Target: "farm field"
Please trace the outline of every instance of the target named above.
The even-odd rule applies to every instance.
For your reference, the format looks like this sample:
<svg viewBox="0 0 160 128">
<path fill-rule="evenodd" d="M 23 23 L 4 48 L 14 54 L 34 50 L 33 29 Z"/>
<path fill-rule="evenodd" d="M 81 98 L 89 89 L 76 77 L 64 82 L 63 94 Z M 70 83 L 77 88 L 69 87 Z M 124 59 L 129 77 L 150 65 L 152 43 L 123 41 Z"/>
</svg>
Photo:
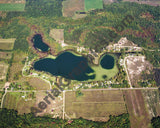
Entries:
<svg viewBox="0 0 160 128">
<path fill-rule="evenodd" d="M 26 97 L 27 93 L 26 95 L 25 93 L 15 92 L 8 92 L 5 97 L 4 99 L 3 108 L 12 109 L 17 110 L 19 114 L 28 113 L 32 112 L 31 111 L 30 108 L 34 105 L 35 101 L 36 100 L 29 97 Z M 22 96 L 25 96 L 25 98 L 22 98 Z M 28 94 L 29 95 L 31 96 L 33 94 Z"/>
<path fill-rule="evenodd" d="M 0 50 L 12 50 L 14 46 L 14 43 L 16 39 L 12 38 L 14 39 L 0 39 Z M 0 5 L 1 6 L 1 3 Z M 1 8 L 2 7 L 0 7 L 0 8 Z"/>
<path fill-rule="evenodd" d="M 2 80 L 6 78 L 6 76 L 8 69 L 8 64 L 4 63 L 5 62 L 0 62 L 0 80 Z"/>
<path fill-rule="evenodd" d="M 83 96 L 76 97 L 76 95 L 75 91 L 67 91 L 65 94 L 65 117 L 76 118 L 82 117 L 83 118 L 92 120 L 97 121 L 106 121 L 109 119 L 109 115 L 119 115 L 123 113 L 127 113 L 124 100 L 123 97 L 123 95 L 121 91 L 113 91 L 109 90 L 102 91 L 104 90 L 99 90 L 87 91 L 84 90 L 80 92 L 84 93 L 83 94 Z"/>
<path fill-rule="evenodd" d="M 150 123 L 151 117 L 150 119 L 148 108 L 147 110 L 143 95 L 141 91 L 142 90 L 126 90 L 128 91 L 123 91 L 124 96 L 127 107 L 128 108 L 128 112 L 130 116 L 131 128 L 150 128 L 151 124 Z"/>
<path fill-rule="evenodd" d="M 0 3 L 25 3 L 27 1 L 25 0 L 1 0 Z"/>
<path fill-rule="evenodd" d="M 95 1 L 91 0 L 85 0 L 85 11 L 89 11 L 93 9 L 103 9 L 103 0 L 93 0 Z"/>
<path fill-rule="evenodd" d="M 0 59 L 11 59 L 12 55 L 12 52 L 0 52 Z"/>
<path fill-rule="evenodd" d="M 63 1 L 62 5 L 63 3 L 62 13 L 63 11 L 63 16 L 66 17 L 70 17 L 74 16 L 75 12 L 78 11 L 84 10 L 84 0 L 65 0 L 67 1 Z"/>
<path fill-rule="evenodd" d="M 30 85 L 37 90 L 49 90 L 50 88 L 50 87 L 49 83 L 48 83 L 43 80 L 39 78 L 29 78 L 29 80 L 28 80 Z"/>
<path fill-rule="evenodd" d="M 0 11 L 24 11 L 25 7 L 25 4 L 16 4 L 18 3 L 14 4 L 7 3 L 5 4 L 1 4 L 0 2 Z"/>
</svg>

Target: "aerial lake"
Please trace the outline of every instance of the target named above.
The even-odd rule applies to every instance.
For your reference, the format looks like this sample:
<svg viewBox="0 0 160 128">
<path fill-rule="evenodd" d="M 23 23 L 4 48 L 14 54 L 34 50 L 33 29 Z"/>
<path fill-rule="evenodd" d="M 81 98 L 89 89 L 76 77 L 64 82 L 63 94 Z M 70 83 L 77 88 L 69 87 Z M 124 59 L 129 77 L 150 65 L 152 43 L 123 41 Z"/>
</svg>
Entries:
<svg viewBox="0 0 160 128">
<path fill-rule="evenodd" d="M 94 72 L 88 64 L 87 59 L 83 57 L 74 55 L 70 52 L 65 52 L 61 54 L 55 59 L 49 58 L 40 59 L 34 63 L 34 68 L 35 70 L 48 72 L 55 76 L 62 76 L 68 79 L 76 80 L 81 81 L 87 80 L 90 79 L 94 79 L 95 77 L 95 75 L 89 75 L 89 73 L 93 73 Z"/>
<path fill-rule="evenodd" d="M 42 37 L 40 34 L 38 34 L 34 35 L 34 37 L 32 39 L 33 43 L 35 48 L 38 49 L 43 52 L 47 52 L 49 50 L 49 46 L 43 42 Z"/>
<path fill-rule="evenodd" d="M 35 62 L 33 66 L 35 70 L 47 72 L 55 76 L 60 76 L 64 77 L 68 79 L 82 81 L 91 80 L 95 80 L 95 79 L 97 75 L 98 80 L 103 80 L 104 75 L 105 75 L 109 78 L 110 74 L 115 74 L 113 70 L 112 69 L 114 66 L 114 57 L 111 56 L 106 54 L 107 55 L 102 56 L 100 63 L 100 65 L 92 68 L 88 63 L 87 59 L 85 57 L 76 55 L 71 52 L 63 52 L 54 59 L 52 58 L 44 58 L 39 60 Z"/>
</svg>

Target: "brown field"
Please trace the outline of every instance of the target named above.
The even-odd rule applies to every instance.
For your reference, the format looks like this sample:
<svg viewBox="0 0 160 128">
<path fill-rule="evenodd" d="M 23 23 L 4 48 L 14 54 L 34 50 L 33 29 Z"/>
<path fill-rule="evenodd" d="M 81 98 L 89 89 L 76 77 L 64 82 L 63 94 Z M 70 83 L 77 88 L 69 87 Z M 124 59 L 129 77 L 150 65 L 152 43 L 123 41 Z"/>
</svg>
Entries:
<svg viewBox="0 0 160 128">
<path fill-rule="evenodd" d="M 50 87 L 49 83 L 48 83 L 43 80 L 39 78 L 29 78 L 29 80 L 28 80 L 30 85 L 37 90 L 49 90 L 50 88 Z"/>
<path fill-rule="evenodd" d="M 0 80 L 7 78 L 6 77 L 6 76 L 8 69 L 8 64 L 6 64 L 2 62 L 0 62 Z"/>
<path fill-rule="evenodd" d="M 62 8 L 63 14 L 63 16 L 66 17 L 73 17 L 75 12 L 78 11 L 84 10 L 84 0 L 65 0 L 67 1 L 63 1 L 62 5 L 63 3 L 63 10 Z"/>
<path fill-rule="evenodd" d="M 146 107 L 145 103 L 141 90 L 129 90 L 127 91 L 123 91 L 123 92 L 125 99 L 126 104 L 128 109 L 128 112 L 130 116 L 131 128 L 150 128 L 150 121 L 151 119 L 149 115 L 148 110 Z"/>
<path fill-rule="evenodd" d="M 14 46 L 14 43 L 16 39 L 12 38 L 14 39 L 0 39 L 0 50 L 12 50 Z"/>
<path fill-rule="evenodd" d="M 140 1 L 134 0 L 122 0 L 124 1 L 135 2 L 141 4 L 147 4 L 152 6 L 156 6 L 160 5 L 160 1 L 158 0 L 146 0 L 148 1 L 144 0 L 138 0 Z"/>
<path fill-rule="evenodd" d="M 0 3 L 25 3 L 27 1 L 23 0 L 1 0 Z"/>
<path fill-rule="evenodd" d="M 151 118 L 154 117 L 160 116 L 160 103 L 159 105 L 160 102 L 158 90 L 143 90 L 142 92 L 147 105 L 148 111 L 149 109 L 149 114 Z"/>
<path fill-rule="evenodd" d="M 0 59 L 11 59 L 12 55 L 12 53 L 10 52 L 0 52 Z"/>
<path fill-rule="evenodd" d="M 64 39 L 64 29 L 54 29 L 50 30 L 50 35 L 49 33 L 50 37 L 51 37 L 57 41 L 58 42 L 59 41 L 63 41 Z"/>
<path fill-rule="evenodd" d="M 30 108 L 34 105 L 35 101 L 35 99 L 27 99 L 27 100 L 26 102 L 24 98 L 21 97 L 25 95 L 24 93 L 16 92 L 10 92 L 8 93 L 7 93 L 4 99 L 3 108 L 12 109 L 13 109 L 17 110 L 19 114 L 28 113 L 30 113 L 31 112 Z"/>
<path fill-rule="evenodd" d="M 83 118 L 92 120 L 97 121 L 106 121 L 109 119 L 109 115 L 119 115 L 123 113 L 127 113 L 124 100 L 123 97 L 123 95 L 121 91 L 117 91 L 105 90 L 106 91 L 100 90 L 95 90 L 91 91 L 83 91 L 81 92 L 85 95 L 78 97 L 76 97 L 75 91 L 70 91 L 66 92 L 65 97 L 65 117 L 76 118 L 83 117 Z"/>
</svg>

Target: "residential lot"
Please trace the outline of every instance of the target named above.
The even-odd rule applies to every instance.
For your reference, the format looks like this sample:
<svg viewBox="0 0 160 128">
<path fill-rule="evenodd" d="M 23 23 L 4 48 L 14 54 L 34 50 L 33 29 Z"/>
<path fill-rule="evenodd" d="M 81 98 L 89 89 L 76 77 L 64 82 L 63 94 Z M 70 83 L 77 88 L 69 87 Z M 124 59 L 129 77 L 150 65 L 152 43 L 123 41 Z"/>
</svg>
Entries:
<svg viewBox="0 0 160 128">
<path fill-rule="evenodd" d="M 122 91 L 101 90 L 96 90 L 88 91 L 82 90 L 83 96 L 76 97 L 76 95 L 75 91 L 67 91 L 65 94 L 65 117 L 76 118 L 82 117 L 86 119 L 90 119 L 96 121 L 107 121 L 109 117 L 109 115 L 119 115 L 123 113 L 127 113 L 126 106 L 125 108 L 125 103 L 123 97 Z"/>
</svg>

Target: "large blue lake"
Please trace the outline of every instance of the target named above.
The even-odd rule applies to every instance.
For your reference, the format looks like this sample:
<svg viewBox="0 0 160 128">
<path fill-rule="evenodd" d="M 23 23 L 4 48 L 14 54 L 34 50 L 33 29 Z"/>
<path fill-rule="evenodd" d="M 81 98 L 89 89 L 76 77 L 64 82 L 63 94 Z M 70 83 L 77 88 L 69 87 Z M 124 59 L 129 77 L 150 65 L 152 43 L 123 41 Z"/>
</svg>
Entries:
<svg viewBox="0 0 160 128">
<path fill-rule="evenodd" d="M 79 56 L 77 56 L 73 54 L 70 52 L 65 52 L 61 54 L 55 59 L 47 58 L 41 59 L 39 60 L 34 63 L 34 68 L 35 70 L 48 72 L 55 76 L 62 76 L 68 79 L 76 80 L 80 81 L 84 81 L 90 79 L 94 79 L 95 77 L 95 75 L 87 75 L 94 72 L 90 66 L 89 67 L 88 62 L 86 58 Z"/>
</svg>

